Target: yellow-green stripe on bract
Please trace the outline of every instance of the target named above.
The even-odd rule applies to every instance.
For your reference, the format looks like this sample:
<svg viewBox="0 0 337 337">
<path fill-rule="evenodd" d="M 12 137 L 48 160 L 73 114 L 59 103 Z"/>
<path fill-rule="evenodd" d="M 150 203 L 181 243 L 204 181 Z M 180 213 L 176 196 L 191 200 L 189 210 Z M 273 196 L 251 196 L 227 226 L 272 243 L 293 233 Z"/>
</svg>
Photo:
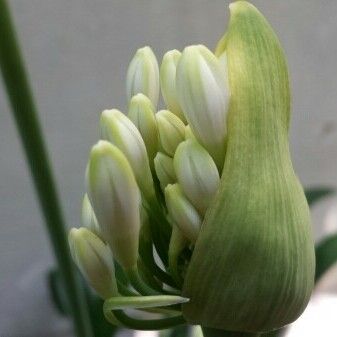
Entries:
<svg viewBox="0 0 337 337">
<path fill-rule="evenodd" d="M 297 319 L 307 305 L 314 283 L 314 250 L 308 206 L 301 186 L 293 170 L 289 150 L 288 133 L 290 106 L 290 94 L 287 67 L 284 54 L 277 38 L 270 26 L 260 12 L 246 1 L 237 1 L 230 6 L 231 16 L 225 42 L 222 47 L 227 56 L 231 97 L 228 119 L 228 136 L 227 151 L 219 190 L 207 213 L 196 244 L 184 283 L 183 296 L 190 298 L 190 302 L 183 305 L 183 314 L 189 322 L 213 328 L 233 331 L 252 332 L 268 331 L 288 324 Z"/>
</svg>

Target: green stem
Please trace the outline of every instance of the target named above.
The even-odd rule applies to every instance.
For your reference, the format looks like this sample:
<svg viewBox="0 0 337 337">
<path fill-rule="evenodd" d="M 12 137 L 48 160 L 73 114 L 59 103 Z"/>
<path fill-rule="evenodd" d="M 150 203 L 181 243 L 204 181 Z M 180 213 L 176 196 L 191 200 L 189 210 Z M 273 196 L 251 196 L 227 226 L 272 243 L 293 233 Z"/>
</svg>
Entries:
<svg viewBox="0 0 337 337">
<path fill-rule="evenodd" d="M 113 313 L 116 318 L 125 326 L 131 329 L 138 330 L 161 330 L 170 328 L 179 325 L 186 323 L 185 319 L 181 316 L 177 316 L 159 319 L 149 320 L 142 320 L 130 317 L 120 310 L 114 310 Z"/>
<path fill-rule="evenodd" d="M 177 288 L 177 285 L 170 275 L 163 270 L 157 265 L 153 255 L 152 237 L 150 225 L 149 223 L 144 223 L 142 226 L 142 234 L 140 240 L 139 253 L 145 264 L 153 274 L 159 280 L 164 283 L 172 287 L 173 288 Z"/>
<path fill-rule="evenodd" d="M 259 334 L 250 333 L 238 332 L 233 332 L 222 330 L 214 329 L 210 328 L 202 327 L 202 332 L 203 330 L 204 337 L 258 337 L 261 335 Z"/>
<path fill-rule="evenodd" d="M 74 323 L 76 331 L 78 337 L 88 337 L 93 335 L 85 299 L 83 295 L 73 267 L 68 247 L 63 217 L 59 203 L 56 190 L 43 139 L 32 94 L 24 66 L 16 36 L 15 30 L 11 18 L 9 8 L 5 0 L 0 0 L 0 65 L 8 95 L 10 101 L 17 126 L 19 131 L 40 203 L 54 251 L 63 279 L 72 310 Z"/>
<path fill-rule="evenodd" d="M 128 278 L 132 286 L 142 295 L 150 296 L 153 295 L 161 295 L 163 294 L 155 290 L 149 286 L 144 282 L 139 274 L 139 272 L 137 266 L 134 267 L 129 269 L 125 271 Z"/>
</svg>

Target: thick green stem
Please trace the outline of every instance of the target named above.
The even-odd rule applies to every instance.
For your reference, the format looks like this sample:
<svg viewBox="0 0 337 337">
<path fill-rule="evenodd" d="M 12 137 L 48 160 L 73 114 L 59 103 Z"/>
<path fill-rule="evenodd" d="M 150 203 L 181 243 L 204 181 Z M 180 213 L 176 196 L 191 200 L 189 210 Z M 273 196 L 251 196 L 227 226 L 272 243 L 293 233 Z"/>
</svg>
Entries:
<svg viewBox="0 0 337 337">
<path fill-rule="evenodd" d="M 248 333 L 240 332 L 232 332 L 223 330 L 219 330 L 210 328 L 202 327 L 202 332 L 203 330 L 204 337 L 257 337 L 262 336 L 259 334 Z"/>
<path fill-rule="evenodd" d="M 54 251 L 63 279 L 71 306 L 76 332 L 78 337 L 88 337 L 93 336 L 86 304 L 85 299 L 83 295 L 73 267 L 67 243 L 67 239 L 63 217 L 58 199 L 56 190 L 41 130 L 39 123 L 36 109 L 16 37 L 14 26 L 11 19 L 9 8 L 5 0 L 0 0 L 0 64 L 9 99 L 12 107 L 14 117 L 19 131 L 40 203 Z"/>
<path fill-rule="evenodd" d="M 125 326 L 135 330 L 161 330 L 171 328 L 175 326 L 184 324 L 186 323 L 184 319 L 181 315 L 172 317 L 158 319 L 148 320 L 143 320 L 130 317 L 121 310 L 114 310 L 113 312 L 116 318 Z"/>
</svg>

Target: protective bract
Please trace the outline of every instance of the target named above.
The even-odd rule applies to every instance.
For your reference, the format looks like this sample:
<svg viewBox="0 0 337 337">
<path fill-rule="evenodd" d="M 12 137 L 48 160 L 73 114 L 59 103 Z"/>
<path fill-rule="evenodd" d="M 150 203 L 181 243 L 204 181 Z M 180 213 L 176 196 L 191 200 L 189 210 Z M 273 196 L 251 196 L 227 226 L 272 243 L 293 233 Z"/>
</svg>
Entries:
<svg viewBox="0 0 337 337">
<path fill-rule="evenodd" d="M 87 184 L 88 194 L 99 223 L 104 238 L 110 246 L 114 256 L 121 265 L 126 268 L 132 267 L 137 263 L 138 251 L 138 242 L 140 226 L 140 194 L 132 169 L 123 153 L 115 146 L 108 142 L 104 141 L 99 141 L 91 150 L 88 167 Z"/>
<path fill-rule="evenodd" d="M 275 34 L 261 13 L 246 1 L 237 1 L 230 5 L 231 16 L 224 46 L 227 57 L 231 100 L 228 121 L 228 139 L 226 156 L 219 191 L 209 207 L 195 246 L 184 283 L 183 296 L 190 298 L 190 302 L 183 305 L 183 312 L 188 321 L 217 329 L 243 332 L 258 333 L 279 328 L 296 320 L 307 305 L 314 285 L 315 265 L 314 247 L 310 224 L 309 210 L 303 190 L 294 172 L 289 152 L 288 128 L 290 109 L 290 94 L 287 67 L 283 51 Z"/>
</svg>

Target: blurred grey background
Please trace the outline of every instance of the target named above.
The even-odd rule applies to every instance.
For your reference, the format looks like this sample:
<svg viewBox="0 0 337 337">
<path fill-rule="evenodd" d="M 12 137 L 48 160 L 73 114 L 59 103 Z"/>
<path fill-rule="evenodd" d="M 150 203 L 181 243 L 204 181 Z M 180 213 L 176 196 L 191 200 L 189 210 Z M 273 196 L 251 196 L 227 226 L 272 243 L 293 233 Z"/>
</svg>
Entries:
<svg viewBox="0 0 337 337">
<path fill-rule="evenodd" d="M 212 49 L 227 27 L 229 1 L 219 0 L 66 0 L 9 0 L 27 64 L 57 180 L 62 201 L 69 226 L 78 226 L 80 204 L 84 188 L 83 175 L 89 149 L 98 138 L 98 117 L 101 109 L 115 107 L 125 110 L 125 76 L 128 64 L 137 48 L 147 45 L 151 46 L 160 60 L 165 51 L 174 48 L 180 49 L 189 44 L 202 43 Z M 293 90 L 293 112 L 291 134 L 291 146 L 294 165 L 304 185 L 337 185 L 337 1 L 295 0 L 290 1 L 268 0 L 252 0 L 271 22 L 281 41 L 288 57 Z M 44 279 L 46 270 L 54 264 L 22 150 L 1 81 L 0 86 L 0 315 L 0 337 L 72 336 L 68 322 L 58 316 L 50 303 Z M 320 216 L 316 216 L 315 225 L 319 226 Z"/>
</svg>

